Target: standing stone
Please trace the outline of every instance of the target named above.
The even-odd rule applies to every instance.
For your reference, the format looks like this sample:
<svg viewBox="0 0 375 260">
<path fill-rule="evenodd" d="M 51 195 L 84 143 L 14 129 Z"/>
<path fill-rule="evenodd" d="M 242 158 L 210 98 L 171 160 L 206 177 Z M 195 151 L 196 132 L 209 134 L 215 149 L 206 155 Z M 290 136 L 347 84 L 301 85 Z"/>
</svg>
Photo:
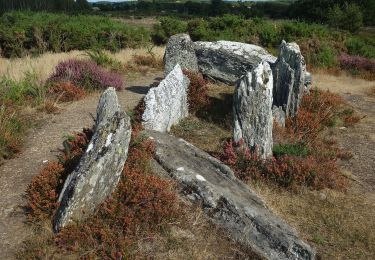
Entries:
<svg viewBox="0 0 375 260">
<path fill-rule="evenodd" d="M 190 71 L 198 72 L 199 71 L 198 67 L 197 58 L 195 54 L 194 48 L 194 44 L 189 35 L 187 34 L 176 34 L 178 35 L 171 36 L 167 44 L 164 56 L 165 75 L 168 75 L 174 68 L 178 63 L 182 69 L 186 69 Z"/>
<path fill-rule="evenodd" d="M 160 84 L 155 88 L 151 88 L 144 99 L 145 105 L 145 109 L 142 118 L 143 124 L 146 129 L 159 131 L 162 132 L 169 132 L 172 125 L 177 124 L 182 119 L 188 116 L 188 110 L 187 95 L 189 83 L 189 79 L 184 75 L 179 64 L 177 64 L 174 68 Z"/>
<path fill-rule="evenodd" d="M 263 48 L 255 45 L 228 41 L 219 41 L 215 42 L 195 42 L 195 49 L 200 72 L 205 75 L 231 85 L 235 84 L 242 76 L 256 67 L 260 62 L 265 61 L 272 63 L 276 62 L 276 57 L 272 56 Z"/>
<path fill-rule="evenodd" d="M 273 68 L 274 79 L 273 104 L 277 107 L 281 107 L 285 111 L 286 117 L 293 116 L 296 114 L 302 98 L 305 88 L 306 64 L 299 47 L 296 43 L 287 43 L 283 40 L 279 49 L 279 56 Z"/>
<path fill-rule="evenodd" d="M 272 101 L 273 79 L 271 68 L 267 62 L 262 62 L 252 71 L 247 73 L 244 77 L 240 79 L 235 91 L 233 104 L 234 110 L 234 127 L 233 131 L 234 141 L 239 142 L 242 138 L 249 149 L 256 150 L 260 158 L 266 158 L 272 155 L 272 145 L 273 141 L 272 136 L 272 128 L 273 124 L 272 111 Z"/>
<path fill-rule="evenodd" d="M 131 133 L 131 129 L 130 118 L 120 108 L 115 90 L 114 88 L 108 88 L 101 96 L 97 110 L 97 115 L 94 130 L 94 134 L 85 153 L 76 169 L 69 175 L 60 194 L 59 199 L 60 205 L 54 218 L 54 230 L 57 232 L 71 222 L 83 220 L 95 210 L 115 189 L 120 179 L 121 175 L 127 156 Z"/>
</svg>

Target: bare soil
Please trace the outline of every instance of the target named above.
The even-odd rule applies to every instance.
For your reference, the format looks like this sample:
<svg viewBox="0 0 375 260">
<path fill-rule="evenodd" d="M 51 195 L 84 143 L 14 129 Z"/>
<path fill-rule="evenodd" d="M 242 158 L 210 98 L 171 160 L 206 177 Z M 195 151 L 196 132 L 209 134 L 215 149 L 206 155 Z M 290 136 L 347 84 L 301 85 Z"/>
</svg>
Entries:
<svg viewBox="0 0 375 260">
<path fill-rule="evenodd" d="M 93 115 L 95 115 L 96 108 L 100 93 L 95 93 L 80 101 L 61 105 L 60 113 L 46 116 L 41 124 L 36 128 L 30 131 L 22 153 L 15 158 L 6 162 L 0 168 L 0 189 L 2 193 L 0 197 L 0 259 L 9 259 L 13 258 L 15 253 L 22 242 L 29 236 L 31 232 L 25 222 L 26 221 L 24 209 L 25 201 L 24 195 L 28 185 L 32 179 L 40 170 L 46 161 L 55 159 L 53 151 L 57 151 L 61 146 L 64 136 L 76 131 L 80 131 L 85 127 L 91 127 L 93 123 Z M 123 108 L 127 110 L 134 108 L 142 97 L 148 90 L 150 85 L 161 80 L 162 72 L 156 72 L 143 77 L 126 82 L 125 90 L 118 92 L 119 101 Z"/>
</svg>

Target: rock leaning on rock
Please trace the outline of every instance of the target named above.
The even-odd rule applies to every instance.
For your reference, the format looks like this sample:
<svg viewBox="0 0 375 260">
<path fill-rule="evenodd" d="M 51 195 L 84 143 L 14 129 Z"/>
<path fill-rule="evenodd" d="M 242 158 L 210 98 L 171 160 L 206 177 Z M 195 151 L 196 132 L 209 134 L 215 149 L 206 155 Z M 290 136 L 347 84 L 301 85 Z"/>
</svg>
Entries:
<svg viewBox="0 0 375 260">
<path fill-rule="evenodd" d="M 315 258 L 315 250 L 300 239 L 296 231 L 266 207 L 265 203 L 245 184 L 236 178 L 230 168 L 208 154 L 183 140 L 164 133 L 152 131 L 147 131 L 148 135 L 154 138 L 156 147 L 155 158 L 168 175 L 176 180 L 180 186 L 182 195 L 202 206 L 204 211 L 213 222 L 224 229 L 227 234 L 245 247 L 250 249 L 258 255 L 266 259 L 300 259 L 309 260 Z"/>
<path fill-rule="evenodd" d="M 246 72 L 253 70 L 261 61 L 266 61 L 273 64 L 276 60 L 276 58 L 270 54 L 263 48 L 255 45 L 229 41 L 205 42 L 197 41 L 199 42 L 195 42 L 195 52 L 198 60 L 198 64 L 200 72 L 205 75 L 231 85 L 234 85 L 240 77 L 241 78 Z"/>
<path fill-rule="evenodd" d="M 186 69 L 190 71 L 198 72 L 199 70 L 194 48 L 194 43 L 188 34 L 178 34 L 170 37 L 166 46 L 164 57 L 165 75 L 168 75 L 174 68 L 178 63 L 182 69 Z"/>
<path fill-rule="evenodd" d="M 177 124 L 182 119 L 188 116 L 188 105 L 187 98 L 188 88 L 190 83 L 188 78 L 183 73 L 179 64 L 177 64 L 174 68 L 158 86 L 159 87 L 151 88 L 144 99 L 145 105 L 145 109 L 142 117 L 143 125 L 146 129 L 159 131 L 162 132 L 170 132 L 171 126 Z"/>
<path fill-rule="evenodd" d="M 250 150 L 256 150 L 259 156 L 263 159 L 272 156 L 272 149 L 273 143 L 272 134 L 273 120 L 272 116 L 273 82 L 272 70 L 267 62 L 263 61 L 256 66 L 253 70 L 245 74 L 239 81 L 235 90 L 234 96 L 233 107 L 234 122 L 233 133 L 234 141 L 238 142 L 242 139 Z"/>
<path fill-rule="evenodd" d="M 296 114 L 305 90 L 305 84 L 309 84 L 305 81 L 306 73 L 306 66 L 304 58 L 301 53 L 299 46 L 295 43 L 287 43 L 283 40 L 279 48 L 279 55 L 277 60 L 273 66 L 274 83 L 273 98 L 273 105 L 277 107 L 281 107 L 285 113 L 286 117 L 294 116 Z M 308 80 L 312 80 L 310 76 Z"/>
<path fill-rule="evenodd" d="M 85 153 L 80 161 L 78 166 L 68 177 L 66 181 L 59 197 L 60 205 L 54 217 L 53 225 L 55 233 L 70 223 L 82 220 L 94 212 L 98 205 L 102 203 L 115 189 L 120 179 L 121 175 L 127 156 L 129 144 L 131 136 L 131 129 L 130 118 L 120 108 L 115 90 L 114 88 L 108 88 L 101 96 L 98 104 L 96 120 L 94 128 L 94 134 Z"/>
</svg>

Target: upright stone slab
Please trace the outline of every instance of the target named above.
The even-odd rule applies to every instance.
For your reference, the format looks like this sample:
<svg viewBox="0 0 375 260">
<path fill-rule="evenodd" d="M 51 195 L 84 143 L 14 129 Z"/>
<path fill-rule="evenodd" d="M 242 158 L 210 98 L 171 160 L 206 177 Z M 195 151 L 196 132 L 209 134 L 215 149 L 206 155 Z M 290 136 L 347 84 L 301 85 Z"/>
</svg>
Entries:
<svg viewBox="0 0 375 260">
<path fill-rule="evenodd" d="M 130 118 L 120 108 L 115 90 L 114 88 L 109 88 L 101 96 L 97 110 L 96 122 L 94 128 L 94 134 L 90 143 L 78 166 L 68 177 L 66 181 L 59 197 L 60 205 L 54 218 L 54 230 L 57 232 L 62 228 L 74 221 L 79 221 L 84 219 L 96 210 L 98 205 L 102 203 L 115 189 L 120 179 L 121 175 L 127 156 L 129 143 L 131 136 L 131 129 Z"/>
<path fill-rule="evenodd" d="M 234 96 L 233 108 L 234 114 L 234 127 L 233 131 L 234 141 L 238 142 L 242 139 L 249 148 L 257 150 L 258 154 L 262 159 L 272 155 L 272 142 L 273 144 L 272 133 L 273 120 L 272 113 L 272 101 L 273 79 L 271 68 L 267 62 L 262 62 L 253 70 L 240 79 L 235 91 Z"/>
<path fill-rule="evenodd" d="M 276 57 L 272 56 L 263 48 L 255 45 L 228 41 L 219 41 L 215 42 L 195 42 L 195 50 L 198 61 L 198 64 L 200 72 L 205 75 L 231 85 L 235 84 L 239 78 L 243 76 L 247 72 L 255 68 L 260 62 L 265 61 L 272 63 L 276 62 Z"/>
<path fill-rule="evenodd" d="M 199 71 L 198 67 L 197 58 L 195 54 L 194 46 L 193 42 L 188 34 L 176 34 L 178 35 L 171 36 L 166 46 L 164 57 L 165 75 L 168 75 L 174 68 L 178 63 L 182 69 L 186 69 L 190 71 L 198 72 Z"/>
<path fill-rule="evenodd" d="M 172 125 L 177 124 L 182 119 L 188 116 L 188 110 L 187 95 L 189 83 L 189 79 L 184 75 L 179 64 L 177 64 L 174 68 L 158 86 L 159 87 L 151 88 L 144 99 L 145 105 L 145 109 L 142 118 L 143 124 L 146 129 L 159 131 L 162 132 L 169 132 Z"/>
<path fill-rule="evenodd" d="M 181 194 L 190 200 L 202 206 L 203 210 L 212 221 L 220 227 L 232 238 L 246 248 L 250 249 L 258 255 L 265 259 L 285 260 L 290 259 L 311 260 L 315 258 L 315 250 L 300 239 L 296 231 L 269 209 L 250 187 L 236 178 L 230 168 L 203 151 L 181 139 L 160 132 L 148 131 L 149 135 L 154 138 L 156 147 L 155 158 L 160 165 L 181 187 Z"/>
<path fill-rule="evenodd" d="M 304 58 L 301 53 L 299 46 L 295 43 L 287 43 L 283 41 L 280 46 L 279 51 L 279 55 L 277 60 L 273 67 L 274 82 L 273 99 L 273 106 L 280 107 L 285 111 L 286 117 L 293 116 L 296 114 L 305 90 L 305 84 L 309 83 L 305 81 L 306 73 L 306 66 Z"/>
</svg>

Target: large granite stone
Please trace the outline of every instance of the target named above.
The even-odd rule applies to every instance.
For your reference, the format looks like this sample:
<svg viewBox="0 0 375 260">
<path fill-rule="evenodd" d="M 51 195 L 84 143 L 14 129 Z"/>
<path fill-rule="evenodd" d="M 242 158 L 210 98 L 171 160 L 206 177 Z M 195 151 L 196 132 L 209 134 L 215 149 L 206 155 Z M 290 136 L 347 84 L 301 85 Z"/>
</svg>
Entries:
<svg viewBox="0 0 375 260">
<path fill-rule="evenodd" d="M 178 63 L 182 69 L 186 69 L 190 71 L 198 72 L 199 71 L 198 67 L 197 58 L 195 54 L 194 46 L 193 42 L 188 34 L 176 34 L 178 35 L 171 36 L 166 46 L 164 57 L 165 75 L 168 75 L 174 68 Z"/>
<path fill-rule="evenodd" d="M 235 84 L 239 78 L 241 78 L 246 73 L 251 70 L 262 61 L 266 61 L 273 64 L 276 60 L 276 57 L 272 56 L 263 48 L 255 45 L 228 41 L 218 41 L 216 42 L 195 42 L 195 50 L 198 61 L 199 70 L 203 74 L 207 76 L 218 80 L 228 84 Z"/>
<path fill-rule="evenodd" d="M 229 168 L 213 157 L 183 140 L 164 133 L 148 131 L 148 135 L 154 138 L 156 147 L 155 158 L 161 166 L 171 177 L 177 181 L 181 189 L 181 194 L 190 200 L 202 206 L 204 211 L 214 223 L 221 227 L 229 236 L 261 257 L 267 259 L 315 259 L 315 251 L 298 237 L 297 232 L 278 216 L 274 214 L 256 194 L 245 184 L 237 179 Z"/>
<path fill-rule="evenodd" d="M 296 114 L 305 90 L 305 85 L 310 83 L 305 82 L 306 72 L 306 66 L 304 58 L 301 53 L 299 46 L 295 43 L 287 43 L 283 41 L 280 46 L 278 59 L 273 66 L 274 83 L 273 98 L 273 106 L 280 107 L 284 110 L 286 117 L 293 116 Z"/>
<path fill-rule="evenodd" d="M 94 134 L 85 153 L 80 161 L 78 166 L 68 177 L 66 181 L 59 197 L 60 204 L 54 218 L 54 230 L 57 232 L 70 223 L 82 220 L 94 212 L 98 205 L 102 203 L 115 189 L 120 179 L 121 175 L 127 156 L 129 143 L 131 136 L 131 129 L 130 118 L 120 108 L 115 90 L 114 88 L 109 88 L 100 97 L 94 129 Z"/>
<path fill-rule="evenodd" d="M 179 64 L 177 64 L 174 68 L 158 86 L 159 87 L 151 88 L 144 99 L 145 105 L 145 109 L 142 118 L 143 124 L 146 129 L 154 130 L 162 132 L 169 132 L 172 125 L 177 124 L 182 119 L 188 116 L 188 108 L 187 95 L 189 83 L 189 79 L 184 75 Z"/>
<path fill-rule="evenodd" d="M 234 95 L 233 107 L 234 121 L 233 133 L 234 141 L 239 142 L 242 138 L 249 149 L 256 150 L 258 154 L 261 158 L 266 158 L 272 155 L 272 147 L 273 143 L 272 134 L 273 119 L 272 114 L 272 102 L 273 78 L 271 69 L 268 63 L 264 61 L 260 63 L 251 71 L 247 73 L 238 82 Z"/>
</svg>

